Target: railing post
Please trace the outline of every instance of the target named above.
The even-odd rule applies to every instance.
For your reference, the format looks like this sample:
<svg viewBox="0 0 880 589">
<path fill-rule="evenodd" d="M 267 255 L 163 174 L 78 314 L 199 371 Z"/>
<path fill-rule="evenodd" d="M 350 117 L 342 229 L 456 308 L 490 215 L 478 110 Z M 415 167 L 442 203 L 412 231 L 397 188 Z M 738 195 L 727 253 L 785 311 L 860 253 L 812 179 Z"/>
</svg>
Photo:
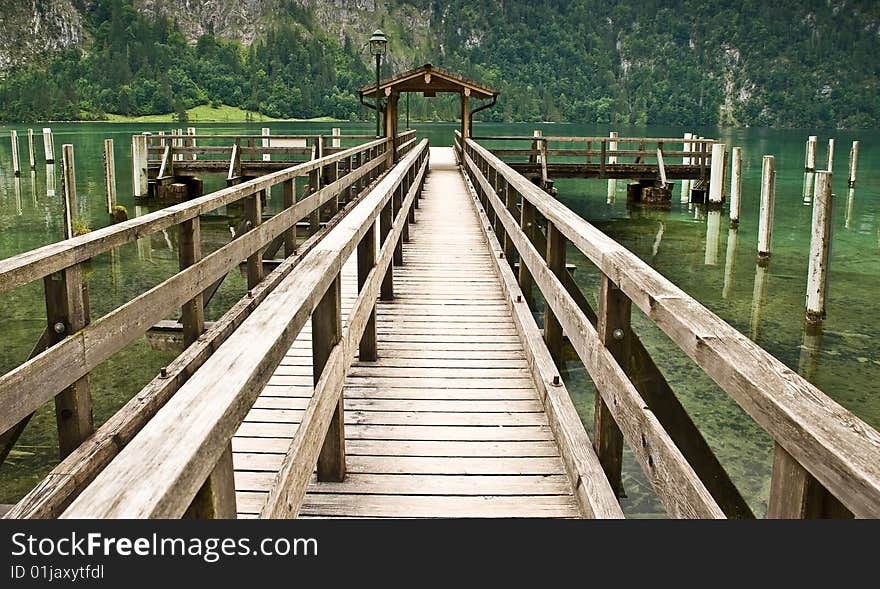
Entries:
<svg viewBox="0 0 880 589">
<path fill-rule="evenodd" d="M 363 289 L 371 270 L 375 267 L 376 259 L 376 224 L 374 220 L 358 245 L 357 253 L 358 287 L 359 292 Z M 377 361 L 377 337 L 375 315 L 375 304 L 374 304 L 359 344 L 359 361 Z"/>
<path fill-rule="evenodd" d="M 283 207 L 286 209 L 295 206 L 295 177 L 283 182 L 282 189 Z M 292 255 L 296 252 L 296 235 L 297 229 L 295 221 L 288 230 L 284 231 L 284 254 L 286 258 Z"/>
<path fill-rule="evenodd" d="M 178 242 L 179 268 L 182 270 L 196 263 L 201 260 L 200 235 L 200 220 L 198 216 L 194 218 L 183 222 L 179 226 Z M 181 321 L 183 330 L 184 346 L 187 347 L 198 339 L 204 330 L 204 310 L 203 295 L 200 291 L 182 307 Z"/>
<path fill-rule="evenodd" d="M 394 216 L 393 209 L 393 201 L 390 199 L 381 210 L 379 219 L 380 243 L 383 247 L 391 231 Z M 381 300 L 391 301 L 394 297 L 393 276 L 393 270 L 394 264 L 389 264 L 384 275 L 380 291 L 380 296 Z"/>
<path fill-rule="evenodd" d="M 403 242 L 408 240 L 408 228 L 405 222 L 400 237 L 395 246 L 393 256 L 393 265 L 398 266 L 403 265 Z M 396 219 L 402 208 L 402 198 L 403 182 L 394 191 L 392 195 L 393 211 L 393 219 Z"/>
<path fill-rule="evenodd" d="M 631 301 L 607 276 L 601 275 L 598 306 L 597 332 L 601 342 L 610 352 L 620 366 L 625 370 L 629 359 L 631 335 L 630 327 Z M 594 440 L 593 445 L 612 488 L 619 497 L 623 495 L 621 475 L 623 444 L 622 433 L 598 392 L 595 397 L 594 426 Z"/>
<path fill-rule="evenodd" d="M 227 447 L 207 479 L 196 495 L 182 518 L 186 519 L 237 519 L 237 512 L 234 479 L 234 470 L 232 449 L 231 442 Z"/>
<path fill-rule="evenodd" d="M 48 276 L 44 280 L 47 320 L 50 338 L 49 345 L 53 345 L 84 328 L 90 322 L 88 290 L 87 284 L 83 280 L 82 264 L 77 264 Z M 93 431 L 92 403 L 90 391 L 90 376 L 86 375 L 58 394 L 55 398 L 55 408 L 58 431 L 60 458 L 64 458 L 79 446 Z"/>
<path fill-rule="evenodd" d="M 503 184 L 504 198 L 505 206 L 515 219 L 517 214 L 515 197 L 516 193 L 509 183 L 505 180 Z M 515 257 L 518 253 L 512 238 L 509 234 L 505 232 L 504 239 L 504 250 L 505 256 L 509 264 L 513 265 Z"/>
<path fill-rule="evenodd" d="M 561 281 L 566 270 L 565 263 L 566 238 L 548 219 L 547 226 L 547 238 L 546 261 L 551 272 Z M 562 365 L 562 357 L 563 333 L 560 323 L 547 303 L 544 310 L 544 338 L 551 355 L 558 367 Z"/>
<path fill-rule="evenodd" d="M 245 219 L 249 226 L 249 230 L 254 230 L 261 224 L 262 216 L 262 198 L 263 190 L 244 199 Z M 263 278 L 262 249 L 260 249 L 247 258 L 247 283 L 248 289 L 254 288 Z"/>
<path fill-rule="evenodd" d="M 851 518 L 853 514 L 832 495 L 796 460 L 777 443 L 775 446 L 767 514 L 768 519 L 811 519 L 827 517 L 836 518 Z"/>
<path fill-rule="evenodd" d="M 523 195 L 521 199 L 520 222 L 520 227 L 528 239 L 533 243 L 535 242 L 534 235 L 537 230 L 536 223 L 536 210 L 534 205 Z M 518 273 L 518 282 L 528 305 L 534 307 L 534 301 L 532 293 L 533 289 L 534 281 L 532 276 L 528 269 L 521 258 Z"/>
<path fill-rule="evenodd" d="M 342 332 L 341 317 L 341 279 L 338 273 L 312 313 L 313 381 L 317 385 L 333 349 L 340 341 Z M 319 481 L 343 481 L 345 473 L 344 399 L 340 396 L 319 455 L 317 465 L 317 476 Z"/>
<path fill-rule="evenodd" d="M 337 180 L 339 176 L 339 172 L 338 161 L 337 161 L 325 166 L 325 180 L 324 185 L 328 185 L 331 184 Z M 334 216 L 339 211 L 340 203 L 339 194 L 337 194 L 329 204 L 331 211 L 330 217 Z"/>
<path fill-rule="evenodd" d="M 320 188 L 321 176 L 320 169 L 316 169 L 309 172 L 309 195 L 315 194 Z M 320 229 L 320 207 L 317 207 L 310 215 L 309 219 L 310 225 L 309 229 L 310 235 L 314 235 Z"/>
</svg>

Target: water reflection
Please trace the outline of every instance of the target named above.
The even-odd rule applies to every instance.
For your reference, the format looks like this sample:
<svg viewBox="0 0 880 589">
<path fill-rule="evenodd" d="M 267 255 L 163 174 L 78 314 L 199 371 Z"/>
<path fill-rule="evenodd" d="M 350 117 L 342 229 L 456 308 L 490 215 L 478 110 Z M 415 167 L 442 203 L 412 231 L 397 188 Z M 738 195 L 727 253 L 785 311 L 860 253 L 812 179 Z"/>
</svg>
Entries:
<svg viewBox="0 0 880 589">
<path fill-rule="evenodd" d="M 855 192 L 854 188 L 849 188 L 848 191 L 845 219 L 845 229 L 852 229 L 852 219 L 854 206 L 854 202 Z"/>
<path fill-rule="evenodd" d="M 821 323 L 813 325 L 807 324 L 804 330 L 803 341 L 800 352 L 798 364 L 798 373 L 807 380 L 812 382 L 816 374 L 820 354 L 823 335 L 823 329 Z"/>
<path fill-rule="evenodd" d="M 804 174 L 803 195 L 803 203 L 806 205 L 811 203 L 815 174 L 812 172 L 808 172 Z"/>
<path fill-rule="evenodd" d="M 37 186 L 36 171 L 32 169 L 30 173 L 31 187 L 31 193 L 33 205 L 36 207 L 38 203 L 37 194 Z"/>
<path fill-rule="evenodd" d="M 665 226 L 662 222 L 658 222 L 658 230 L 656 234 L 652 249 L 652 258 L 656 258 L 659 252 L 659 248 L 662 241 L 663 235 L 665 230 Z"/>
<path fill-rule="evenodd" d="M 54 197 L 56 194 L 55 188 L 56 184 L 55 164 L 47 164 L 46 169 L 46 193 L 48 197 Z"/>
<path fill-rule="evenodd" d="M 18 216 L 22 215 L 23 211 L 22 207 L 21 186 L 21 178 L 18 176 L 14 176 L 14 194 L 16 206 L 16 212 Z"/>
<path fill-rule="evenodd" d="M 138 258 L 141 260 L 152 260 L 151 237 L 148 235 L 143 237 L 137 238 L 137 246 Z M 140 205 L 135 205 L 135 216 L 138 217 L 142 216 L 148 213 L 149 211 L 147 207 Z"/>
<path fill-rule="evenodd" d="M 738 238 L 738 229 L 734 227 L 730 227 L 728 234 L 725 264 L 724 280 L 722 292 L 722 298 L 726 299 L 729 297 L 733 282 L 733 278 L 735 266 L 737 242 Z"/>
<path fill-rule="evenodd" d="M 706 228 L 706 247 L 705 252 L 704 265 L 717 265 L 718 261 L 718 254 L 720 238 L 721 220 L 721 210 L 711 210 L 708 213 Z"/>
<path fill-rule="evenodd" d="M 769 261 L 759 261 L 756 266 L 755 278 L 751 310 L 749 338 L 757 343 L 761 335 L 762 311 L 767 286 Z"/>
</svg>

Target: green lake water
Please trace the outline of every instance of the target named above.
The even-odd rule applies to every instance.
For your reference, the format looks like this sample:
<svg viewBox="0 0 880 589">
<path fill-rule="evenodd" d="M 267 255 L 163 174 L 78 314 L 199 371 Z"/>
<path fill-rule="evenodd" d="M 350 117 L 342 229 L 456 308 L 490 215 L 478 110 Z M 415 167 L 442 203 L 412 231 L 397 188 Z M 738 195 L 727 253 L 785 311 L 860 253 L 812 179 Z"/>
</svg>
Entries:
<svg viewBox="0 0 880 589">
<path fill-rule="evenodd" d="M 670 210 L 627 206 L 625 181 L 618 180 L 612 194 L 607 181 L 557 180 L 558 199 L 641 257 L 692 296 L 875 428 L 880 428 L 880 356 L 876 343 L 880 330 L 880 156 L 878 131 L 787 130 L 697 128 L 688 130 L 743 149 L 742 213 L 738 230 L 730 230 L 726 204 L 721 213 L 680 202 L 680 183 L 676 185 Z M 765 514 L 773 441 L 652 323 L 634 309 L 636 331 L 757 515 Z M 62 235 L 60 184 L 56 174 L 43 163 L 42 136 L 36 135 L 37 163 L 35 174 L 28 170 L 26 125 L 0 126 L 0 259 L 59 240 Z M 819 135 L 818 168 L 824 168 L 827 138 L 835 137 L 833 241 L 827 311 L 821 339 L 805 339 L 803 325 L 811 214 L 803 198 L 804 143 L 810 134 Z M 103 188 L 102 153 L 104 138 L 114 138 L 119 201 L 132 215 L 144 213 L 131 196 L 130 141 L 133 133 L 171 129 L 156 125 L 100 124 L 52 124 L 57 159 L 63 143 L 75 145 L 79 215 L 94 229 L 108 225 Z M 99 317 L 172 275 L 177 270 L 176 231 L 159 233 L 93 259 L 88 276 L 92 318 Z M 141 337 L 91 373 L 96 425 L 102 423 L 171 360 L 175 353 L 155 351 Z M 57 442 L 52 404 L 38 412 L 0 471 L 0 503 L 15 502 L 57 463 Z M 0 369 L 5 372 L 24 362 L 45 325 L 45 309 L 40 282 L 0 295 L 0 325 L 3 329 Z M 773 254 L 767 269 L 756 265 L 757 221 L 762 155 L 776 155 L 777 177 Z M 655 516 L 664 512 L 632 457 L 625 456 L 625 511 L 632 516 Z M 475 135 L 530 135 L 533 129 L 542 129 L 545 135 L 608 135 L 609 127 L 565 124 L 475 124 Z M 594 389 L 581 364 L 568 362 L 564 376 L 587 428 L 591 430 Z M 202 219 L 203 250 L 206 254 L 227 242 L 241 212 L 220 210 Z M 273 134 L 330 133 L 331 127 L 341 126 L 344 134 L 373 132 L 373 124 L 269 123 Z M 208 320 L 217 317 L 245 292 L 244 280 L 233 272 L 209 307 Z M 595 268 L 572 247 L 567 258 L 577 265 L 576 279 L 594 302 L 599 278 Z M 196 124 L 200 134 L 258 133 L 264 123 L 246 124 Z M 451 145 L 454 124 L 414 124 L 435 145 Z M 861 140 L 858 181 L 853 192 L 846 187 L 849 148 L 853 139 Z M 613 128 L 623 136 L 682 136 L 685 128 Z M 23 173 L 19 180 L 13 178 L 8 130 L 18 130 Z M 219 176 L 205 179 L 206 192 L 224 186 Z M 267 211 L 278 210 L 280 193 L 270 197 Z"/>
</svg>

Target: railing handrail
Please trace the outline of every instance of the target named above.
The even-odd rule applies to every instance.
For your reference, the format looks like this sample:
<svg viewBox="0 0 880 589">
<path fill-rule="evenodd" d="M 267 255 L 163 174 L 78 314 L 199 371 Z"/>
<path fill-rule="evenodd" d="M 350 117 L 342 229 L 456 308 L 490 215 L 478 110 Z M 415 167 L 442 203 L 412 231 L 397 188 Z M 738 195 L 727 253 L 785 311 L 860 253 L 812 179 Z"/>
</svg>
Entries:
<svg viewBox="0 0 880 589">
<path fill-rule="evenodd" d="M 420 160 L 424 170 L 427 154 L 427 140 L 423 140 L 353 208 L 303 260 L 297 271 L 284 279 L 198 371 L 76 499 L 61 517 L 68 518 L 149 517 L 181 517 L 227 450 L 231 439 L 287 350 L 340 274 L 343 265 L 376 221 L 382 210 L 391 205 L 392 195 L 406 181 L 415 186 L 414 168 Z M 315 387 L 314 403 L 323 403 L 326 409 L 336 405 L 328 402 L 327 396 L 340 394 L 345 371 L 360 336 L 354 331 L 341 338 L 327 353 L 327 361 Z M 365 323 L 372 300 L 362 296 L 352 314 L 352 323 Z M 302 498 L 285 493 L 279 500 L 283 509 L 296 511 Z M 408 211 L 402 207 L 397 212 L 399 220 L 407 221 Z M 284 484 L 305 488 L 303 481 L 284 480 Z M 377 265 L 371 273 L 375 285 L 381 277 Z M 313 464 L 305 471 L 311 475 Z"/>
<path fill-rule="evenodd" d="M 495 173 L 532 205 L 564 236 L 683 350 L 787 452 L 832 494 L 857 516 L 876 517 L 880 512 L 880 434 L 864 422 L 706 308 L 631 252 L 519 174 L 473 139 L 466 139 L 465 146 L 482 158 Z M 462 141 L 456 134 L 457 149 Z"/>
<path fill-rule="evenodd" d="M 293 178 L 304 176 L 324 166 L 386 143 L 389 139 L 382 138 L 333 154 L 305 162 L 178 204 L 79 236 L 54 243 L 4 259 L 0 261 L 0 294 L 37 280 L 117 247 L 191 219 L 220 207 L 253 195 L 272 186 Z"/>
<path fill-rule="evenodd" d="M 594 137 L 582 136 L 525 136 L 473 136 L 469 139 L 476 141 L 521 141 L 568 142 L 627 143 L 688 143 L 692 144 L 697 143 L 711 144 L 718 143 L 718 139 L 707 138 L 701 139 L 692 139 L 679 137 L 675 138 L 637 137 L 618 137 L 598 136 Z"/>
</svg>

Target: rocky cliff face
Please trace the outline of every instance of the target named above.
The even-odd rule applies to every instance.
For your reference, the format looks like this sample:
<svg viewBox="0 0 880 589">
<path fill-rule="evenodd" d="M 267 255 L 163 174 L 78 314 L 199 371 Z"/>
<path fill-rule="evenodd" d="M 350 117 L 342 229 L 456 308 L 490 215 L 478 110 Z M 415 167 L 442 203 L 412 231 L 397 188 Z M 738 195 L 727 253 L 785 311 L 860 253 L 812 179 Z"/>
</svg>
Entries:
<svg viewBox="0 0 880 589">
<path fill-rule="evenodd" d="M 237 39 L 248 46 L 263 29 L 268 17 L 283 8 L 283 2 L 279 0 L 135 0 L 134 5 L 140 11 L 147 14 L 162 14 L 174 19 L 188 40 L 193 42 L 204 33 L 211 33 L 217 36 L 229 39 Z"/>
<path fill-rule="evenodd" d="M 0 33 L 2 37 L 0 44 L 0 72 L 45 58 L 55 52 L 81 45 L 83 38 L 82 18 L 70 0 L 6 0 L 0 3 Z"/>
</svg>

